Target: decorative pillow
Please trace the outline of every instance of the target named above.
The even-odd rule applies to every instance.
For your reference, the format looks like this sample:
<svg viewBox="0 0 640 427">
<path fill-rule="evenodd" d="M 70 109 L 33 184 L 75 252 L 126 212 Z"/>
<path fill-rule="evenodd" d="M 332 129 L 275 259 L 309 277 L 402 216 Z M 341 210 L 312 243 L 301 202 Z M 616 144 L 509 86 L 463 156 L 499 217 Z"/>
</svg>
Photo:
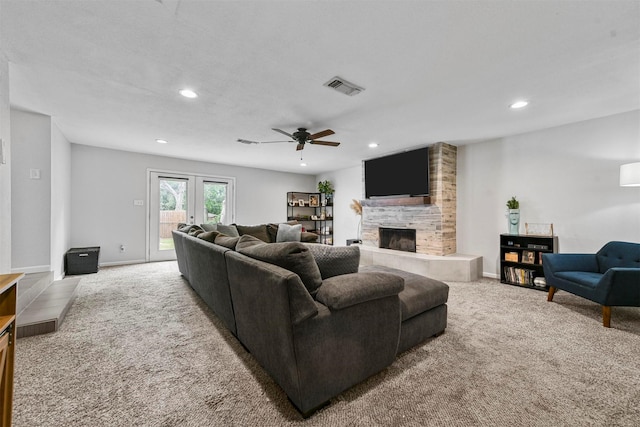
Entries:
<svg viewBox="0 0 640 427">
<path fill-rule="evenodd" d="M 300 242 L 301 234 L 302 224 L 291 225 L 285 224 L 280 224 L 277 231 L 276 242 Z"/>
<path fill-rule="evenodd" d="M 237 229 L 234 225 L 227 225 L 219 223 L 217 225 L 216 223 L 217 231 L 229 237 L 238 237 L 240 236 Z"/>
<path fill-rule="evenodd" d="M 318 238 L 318 234 L 310 232 L 302 231 L 300 241 L 303 242 L 316 242 Z"/>
<path fill-rule="evenodd" d="M 215 243 L 215 239 L 220 233 L 216 231 L 205 231 L 197 235 L 198 238 L 205 240 L 212 243 Z"/>
<path fill-rule="evenodd" d="M 215 224 L 205 223 L 207 224 L 202 224 L 200 225 L 203 230 L 206 231 L 217 231 L 217 225 Z"/>
<path fill-rule="evenodd" d="M 264 244 L 246 247 L 237 251 L 252 258 L 280 266 L 293 272 L 298 275 L 309 292 L 313 296 L 322 283 L 322 279 L 317 265 L 307 246 L 299 242 L 285 242 L 279 243 Z"/>
<path fill-rule="evenodd" d="M 270 241 L 271 242 L 276 242 L 279 224 L 275 223 L 270 223 L 268 224 L 267 225 L 267 231 L 269 235 Z M 290 220 L 292 221 L 287 221 L 286 224 L 291 225 L 299 224 L 297 220 Z"/>
<path fill-rule="evenodd" d="M 241 237 L 233 237 L 222 234 L 217 234 L 219 235 L 215 237 L 215 239 L 214 243 L 228 248 L 231 249 L 235 249 L 236 245 L 240 238 Z"/>
<path fill-rule="evenodd" d="M 240 237 L 235 247 L 235 250 L 241 252 L 242 249 L 257 245 L 266 244 L 265 242 L 260 239 L 249 234 L 245 234 Z"/>
<path fill-rule="evenodd" d="M 269 244 L 270 240 L 269 235 L 267 231 L 267 224 L 254 225 L 250 226 L 242 225 L 235 225 L 235 226 L 237 229 L 240 236 L 246 235 L 250 235 L 255 237 Z"/>
<path fill-rule="evenodd" d="M 179 224 L 177 229 L 182 232 L 190 234 L 191 231 L 194 230 L 202 230 L 200 226 L 189 224 Z"/>
<path fill-rule="evenodd" d="M 189 235 L 196 236 L 204 231 L 202 228 L 197 225 L 191 225 L 189 230 L 188 233 Z"/>
<path fill-rule="evenodd" d="M 360 251 L 358 246 L 333 246 L 318 244 L 308 244 L 309 251 L 313 256 L 321 274 L 322 280 L 339 275 L 354 273 L 358 272 L 360 257 Z"/>
</svg>

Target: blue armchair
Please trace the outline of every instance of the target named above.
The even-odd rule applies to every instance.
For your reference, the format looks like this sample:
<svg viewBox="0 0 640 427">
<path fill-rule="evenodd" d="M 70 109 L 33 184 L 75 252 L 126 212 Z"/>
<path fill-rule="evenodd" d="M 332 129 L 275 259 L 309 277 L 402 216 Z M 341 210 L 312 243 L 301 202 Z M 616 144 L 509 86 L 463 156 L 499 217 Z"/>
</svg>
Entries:
<svg viewBox="0 0 640 427">
<path fill-rule="evenodd" d="M 557 290 L 564 290 L 602 305 L 603 321 L 604 327 L 610 327 L 611 311 L 611 306 L 631 306 L 640 307 L 640 244 L 627 242 L 613 241 L 606 244 L 595 254 L 543 254 L 543 268 L 546 282 L 549 287 L 547 300 L 552 301 L 554 295 Z"/>
</svg>

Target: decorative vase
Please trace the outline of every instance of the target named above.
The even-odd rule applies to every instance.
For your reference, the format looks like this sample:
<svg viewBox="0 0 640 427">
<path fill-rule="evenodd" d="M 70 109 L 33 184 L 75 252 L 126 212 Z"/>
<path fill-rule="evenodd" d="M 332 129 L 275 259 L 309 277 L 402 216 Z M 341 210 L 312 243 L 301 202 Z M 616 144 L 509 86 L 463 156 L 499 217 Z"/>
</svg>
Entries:
<svg viewBox="0 0 640 427">
<path fill-rule="evenodd" d="M 519 233 L 520 214 L 520 210 L 518 209 L 509 209 L 508 212 L 509 234 L 518 235 Z"/>
</svg>

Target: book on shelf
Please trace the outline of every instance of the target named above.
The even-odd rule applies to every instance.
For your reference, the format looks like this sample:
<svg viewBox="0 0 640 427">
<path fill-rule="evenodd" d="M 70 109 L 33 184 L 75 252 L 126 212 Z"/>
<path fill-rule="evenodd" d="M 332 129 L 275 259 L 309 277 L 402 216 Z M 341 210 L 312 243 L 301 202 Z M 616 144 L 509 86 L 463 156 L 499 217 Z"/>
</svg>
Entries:
<svg viewBox="0 0 640 427">
<path fill-rule="evenodd" d="M 524 285 L 533 285 L 535 277 L 536 272 L 533 270 L 519 268 L 513 267 L 504 267 L 504 276 L 506 281 L 517 284 Z"/>
</svg>

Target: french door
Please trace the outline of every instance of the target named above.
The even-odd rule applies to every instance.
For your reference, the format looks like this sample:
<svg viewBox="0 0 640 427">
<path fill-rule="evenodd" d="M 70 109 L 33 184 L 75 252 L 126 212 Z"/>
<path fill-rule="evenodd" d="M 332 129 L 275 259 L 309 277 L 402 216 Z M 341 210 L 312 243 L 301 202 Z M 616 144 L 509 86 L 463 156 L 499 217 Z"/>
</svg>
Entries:
<svg viewBox="0 0 640 427">
<path fill-rule="evenodd" d="M 235 190 L 235 178 L 185 174 L 181 173 L 154 171 L 149 171 L 149 188 L 148 247 L 148 261 L 172 260 L 176 258 L 171 231 L 176 229 L 179 223 L 190 224 L 219 223 L 229 224 L 235 222 L 235 204 L 234 200 Z"/>
</svg>

